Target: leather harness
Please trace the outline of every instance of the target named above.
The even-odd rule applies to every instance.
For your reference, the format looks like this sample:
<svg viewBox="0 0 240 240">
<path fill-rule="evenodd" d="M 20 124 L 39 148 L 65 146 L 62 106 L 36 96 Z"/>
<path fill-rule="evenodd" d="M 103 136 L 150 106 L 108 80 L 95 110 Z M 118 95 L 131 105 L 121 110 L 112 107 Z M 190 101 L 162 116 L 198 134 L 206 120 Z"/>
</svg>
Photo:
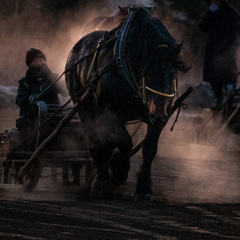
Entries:
<svg viewBox="0 0 240 240">
<path fill-rule="evenodd" d="M 92 51 L 95 51 L 92 61 L 90 75 L 88 78 L 90 81 L 90 83 L 95 83 L 103 74 L 112 69 L 116 67 L 119 75 L 130 85 L 133 90 L 136 97 L 140 97 L 145 105 L 147 105 L 146 90 L 162 96 L 168 98 L 172 98 L 175 96 L 176 86 L 176 81 L 174 88 L 174 93 L 170 94 L 165 93 L 155 90 L 151 88 L 146 85 L 145 74 L 145 69 L 142 74 L 143 82 L 142 87 L 138 86 L 138 85 L 130 66 L 126 59 L 124 55 L 123 47 L 126 39 L 129 27 L 129 23 L 133 15 L 134 10 L 138 8 L 133 8 L 130 12 L 121 29 L 118 30 L 115 37 L 107 41 L 108 42 L 116 39 L 116 40 L 113 52 L 113 58 L 104 66 L 97 68 L 98 57 L 99 57 L 102 47 L 106 44 L 105 39 L 108 33 L 107 30 L 98 43 L 96 48 Z M 168 48 L 169 45 L 161 44 L 156 47 L 159 48 Z M 149 9 L 143 8 L 150 14 Z M 140 90 L 143 92 L 140 94 Z"/>
</svg>

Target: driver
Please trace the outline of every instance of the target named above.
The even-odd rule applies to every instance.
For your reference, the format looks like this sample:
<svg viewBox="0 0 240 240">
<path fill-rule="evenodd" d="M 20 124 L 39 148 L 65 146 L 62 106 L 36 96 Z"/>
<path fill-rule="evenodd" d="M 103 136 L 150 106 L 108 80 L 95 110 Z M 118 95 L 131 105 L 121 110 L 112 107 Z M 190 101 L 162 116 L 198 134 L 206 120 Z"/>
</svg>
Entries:
<svg viewBox="0 0 240 240">
<path fill-rule="evenodd" d="M 203 81 L 209 82 L 214 92 L 216 100 L 216 104 L 212 108 L 213 110 L 217 110 L 221 108 L 223 103 L 223 88 L 230 84 L 235 88 L 237 80 L 236 48 L 239 46 L 240 34 L 240 15 L 238 11 L 230 4 L 228 0 L 207 0 L 209 6 L 202 19 L 199 26 L 202 31 L 208 34 L 208 39 L 207 37 L 205 56 L 203 74 Z"/>
<path fill-rule="evenodd" d="M 19 131 L 19 137 L 21 141 L 29 134 L 29 129 L 32 130 L 34 126 L 32 125 L 34 124 L 32 116 L 29 113 L 29 104 L 34 102 L 35 96 L 45 90 L 51 83 L 58 78 L 58 75 L 52 72 L 49 68 L 46 63 L 46 57 L 44 53 L 40 49 L 34 48 L 30 48 L 26 53 L 26 64 L 28 68 L 25 76 L 19 80 L 19 84 L 17 92 L 16 103 L 20 109 L 20 117 L 16 121 L 16 126 Z M 63 94 L 63 92 L 58 85 L 54 84 L 41 95 L 39 100 L 44 101 L 48 104 L 60 104 L 58 94 Z"/>
</svg>

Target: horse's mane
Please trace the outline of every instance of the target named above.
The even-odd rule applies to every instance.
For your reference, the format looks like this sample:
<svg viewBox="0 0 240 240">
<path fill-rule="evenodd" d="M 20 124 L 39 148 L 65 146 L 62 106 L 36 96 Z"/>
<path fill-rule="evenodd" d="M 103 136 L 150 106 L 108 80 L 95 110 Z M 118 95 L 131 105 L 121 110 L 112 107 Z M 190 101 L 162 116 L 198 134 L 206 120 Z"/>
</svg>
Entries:
<svg viewBox="0 0 240 240">
<path fill-rule="evenodd" d="M 131 54 L 129 61 L 133 62 L 137 62 L 137 68 L 141 67 L 140 63 L 144 64 L 145 59 L 148 57 L 149 53 L 158 51 L 160 56 L 162 60 L 168 60 L 173 62 L 178 70 L 182 72 L 186 72 L 190 69 L 181 61 L 179 55 L 182 45 L 177 43 L 168 31 L 161 21 L 153 17 L 144 9 L 140 7 L 134 11 L 128 32 L 127 31 L 128 36 L 125 43 L 124 50 L 127 54 L 130 50 L 134 52 L 134 54 Z M 164 47 L 161 49 L 155 49 L 159 45 L 167 45 L 168 47 Z M 143 51 L 139 51 L 140 48 Z"/>
<path fill-rule="evenodd" d="M 128 6 L 122 6 L 124 7 L 118 6 L 118 12 L 111 16 L 98 16 L 87 23 L 84 29 L 82 30 L 83 34 L 90 33 L 88 32 L 99 30 L 110 30 L 113 28 L 117 27 L 121 22 L 128 14 Z"/>
</svg>

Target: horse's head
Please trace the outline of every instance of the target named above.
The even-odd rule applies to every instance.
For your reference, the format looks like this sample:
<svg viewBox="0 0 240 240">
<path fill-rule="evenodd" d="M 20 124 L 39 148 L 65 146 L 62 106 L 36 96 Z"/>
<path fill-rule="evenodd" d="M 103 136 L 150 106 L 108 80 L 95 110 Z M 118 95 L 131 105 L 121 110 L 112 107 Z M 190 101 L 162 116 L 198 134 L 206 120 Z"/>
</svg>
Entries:
<svg viewBox="0 0 240 240">
<path fill-rule="evenodd" d="M 168 116 L 168 107 L 170 107 L 176 92 L 178 71 L 186 72 L 188 69 L 181 61 L 178 56 L 182 45 L 175 45 L 159 44 L 153 48 L 149 58 L 146 63 L 143 69 L 142 75 L 143 79 L 143 99 L 148 103 L 149 109 L 149 115 L 150 121 L 153 125 L 156 122 L 161 122 L 167 120 Z"/>
<path fill-rule="evenodd" d="M 141 87 L 141 79 L 142 81 L 142 98 L 148 103 L 149 109 L 149 117 L 152 124 L 157 121 L 163 121 L 168 118 L 167 109 L 173 99 L 175 92 L 178 71 L 186 72 L 188 69 L 180 59 L 179 55 L 182 45 L 178 45 L 167 30 L 160 20 L 154 18 L 148 8 L 142 7 L 137 7 L 132 9 L 131 10 L 129 16 L 120 27 L 122 27 L 121 32 L 121 44 L 119 44 L 119 54 L 125 75 L 126 75 L 129 82 L 136 83 L 137 87 Z M 129 80 L 133 78 L 134 81 Z"/>
</svg>

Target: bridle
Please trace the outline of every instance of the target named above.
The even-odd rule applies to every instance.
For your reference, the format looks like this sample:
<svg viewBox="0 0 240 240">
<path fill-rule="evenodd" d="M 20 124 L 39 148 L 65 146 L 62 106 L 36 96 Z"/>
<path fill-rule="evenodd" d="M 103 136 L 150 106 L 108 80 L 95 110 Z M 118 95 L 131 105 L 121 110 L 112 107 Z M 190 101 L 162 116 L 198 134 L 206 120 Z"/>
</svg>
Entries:
<svg viewBox="0 0 240 240">
<path fill-rule="evenodd" d="M 147 105 L 147 96 L 146 91 L 149 91 L 155 94 L 168 98 L 173 98 L 175 95 L 177 85 L 177 81 L 175 80 L 174 90 L 172 94 L 165 93 L 151 88 L 148 86 L 146 86 L 146 70 L 149 65 L 151 60 L 149 59 L 144 66 L 141 76 L 142 78 L 142 86 L 138 85 L 130 65 L 127 60 L 124 53 L 123 46 L 126 39 L 127 34 L 130 20 L 131 20 L 133 14 L 133 10 L 127 18 L 124 23 L 121 29 L 117 31 L 115 36 L 109 40 L 105 41 L 105 36 L 107 32 L 105 34 L 98 44 L 97 47 L 88 54 L 75 63 L 66 70 L 61 76 L 68 71 L 88 57 L 94 52 L 94 56 L 92 61 L 92 65 L 95 66 L 97 62 L 98 58 L 99 52 L 100 52 L 103 46 L 116 39 L 113 51 L 113 56 L 112 60 L 108 63 L 101 69 L 97 69 L 93 75 L 92 79 L 94 80 L 100 78 L 100 76 L 114 67 L 117 67 L 118 74 L 126 80 L 133 90 L 136 97 L 140 97 L 145 105 Z M 165 44 L 160 44 L 155 48 L 168 48 L 169 46 Z"/>
<path fill-rule="evenodd" d="M 150 60 L 148 60 L 143 68 L 143 70 L 141 74 L 142 80 L 142 88 L 141 86 L 142 92 L 142 99 L 145 104 L 147 103 L 147 97 L 146 90 L 147 90 L 155 94 L 168 98 L 174 98 L 175 96 L 176 91 L 177 87 L 177 81 L 175 78 L 174 83 L 174 89 L 173 93 L 170 94 L 153 89 L 146 85 L 146 69 L 148 68 Z M 160 44 L 155 48 L 168 48 L 168 45 L 164 44 Z"/>
<path fill-rule="evenodd" d="M 126 39 L 126 37 L 128 30 L 128 26 L 133 13 L 131 11 L 128 17 L 120 30 L 116 33 L 117 37 L 117 40 L 115 44 L 113 52 L 113 56 L 114 58 L 118 58 L 120 61 L 119 72 L 121 76 L 125 79 L 132 88 L 134 90 L 135 94 L 137 97 L 141 97 L 144 104 L 147 105 L 147 96 L 146 91 L 149 91 L 155 94 L 163 96 L 163 97 L 172 98 L 175 96 L 175 90 L 177 89 L 174 89 L 174 93 L 170 94 L 155 90 L 146 85 L 146 71 L 148 64 L 149 66 L 150 61 L 148 60 L 143 68 L 142 74 L 141 75 L 142 79 L 142 83 L 143 83 L 141 87 L 139 86 L 138 85 L 130 65 L 125 57 L 123 46 Z M 160 44 L 155 48 L 168 48 L 169 46 L 165 44 Z M 141 90 L 142 88 L 142 92 L 141 94 Z"/>
<path fill-rule="evenodd" d="M 160 95 L 166 97 L 171 98 L 175 96 L 175 93 L 171 94 L 167 94 L 159 91 L 157 91 L 148 87 L 149 86 L 145 86 L 146 89 L 158 95 Z"/>
<path fill-rule="evenodd" d="M 143 83 L 141 88 L 142 90 L 142 100 L 145 105 L 147 105 L 147 95 L 146 90 L 147 90 L 155 94 L 168 98 L 174 98 L 175 96 L 177 85 L 177 81 L 175 78 L 174 83 L 174 90 L 172 94 L 168 94 L 160 91 L 155 90 L 147 86 L 146 85 L 146 78 L 147 77 L 143 76 L 143 81 L 142 81 Z"/>
</svg>

